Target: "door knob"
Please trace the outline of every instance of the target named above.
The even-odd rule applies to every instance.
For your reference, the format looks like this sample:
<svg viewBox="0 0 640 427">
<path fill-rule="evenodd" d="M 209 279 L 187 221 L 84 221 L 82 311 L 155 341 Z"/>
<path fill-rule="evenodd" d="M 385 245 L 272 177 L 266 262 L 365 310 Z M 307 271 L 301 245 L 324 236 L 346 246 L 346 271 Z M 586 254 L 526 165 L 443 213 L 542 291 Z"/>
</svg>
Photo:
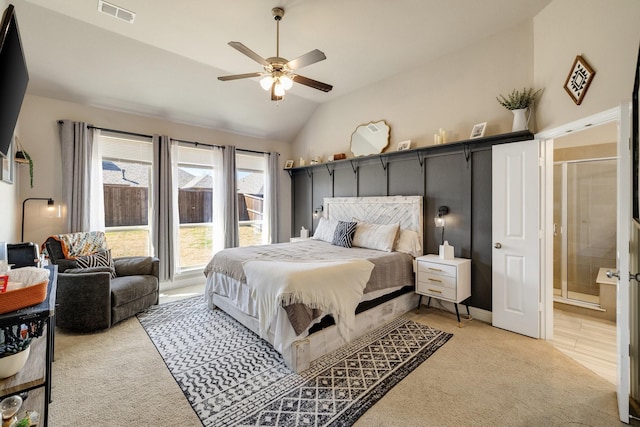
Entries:
<svg viewBox="0 0 640 427">
<path fill-rule="evenodd" d="M 496 244 L 495 242 L 494 248 L 499 249 L 502 247 L 501 243 L 497 242 Z"/>
<path fill-rule="evenodd" d="M 629 280 L 634 280 L 638 282 L 640 282 L 640 273 L 636 273 L 636 274 L 629 273 Z M 614 272 L 610 270 L 607 270 L 606 275 L 609 279 L 610 278 L 614 277 L 619 278 L 619 272 Z"/>
</svg>

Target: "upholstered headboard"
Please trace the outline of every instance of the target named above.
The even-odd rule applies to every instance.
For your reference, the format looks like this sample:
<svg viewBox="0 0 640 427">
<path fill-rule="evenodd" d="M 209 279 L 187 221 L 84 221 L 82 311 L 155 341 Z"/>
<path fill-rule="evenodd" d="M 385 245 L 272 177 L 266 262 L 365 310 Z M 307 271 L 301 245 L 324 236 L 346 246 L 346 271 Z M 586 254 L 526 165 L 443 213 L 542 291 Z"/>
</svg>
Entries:
<svg viewBox="0 0 640 427">
<path fill-rule="evenodd" d="M 422 244 L 423 228 L 423 196 L 388 196 L 386 197 L 346 197 L 324 198 L 324 216 L 329 219 L 344 220 L 350 221 L 354 218 L 367 222 L 379 224 L 391 224 L 400 223 L 400 228 L 418 232 Z"/>
</svg>

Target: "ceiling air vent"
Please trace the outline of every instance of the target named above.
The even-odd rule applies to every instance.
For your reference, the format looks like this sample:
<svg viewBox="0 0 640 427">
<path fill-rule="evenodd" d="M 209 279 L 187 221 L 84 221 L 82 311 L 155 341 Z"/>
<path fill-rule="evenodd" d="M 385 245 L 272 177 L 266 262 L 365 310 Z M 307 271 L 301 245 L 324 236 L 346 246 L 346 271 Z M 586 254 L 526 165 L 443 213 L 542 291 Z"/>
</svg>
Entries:
<svg viewBox="0 0 640 427">
<path fill-rule="evenodd" d="M 103 13 L 111 16 L 128 23 L 133 23 L 135 18 L 135 13 L 127 10 L 108 2 L 102 0 L 98 0 L 98 10 Z"/>
</svg>

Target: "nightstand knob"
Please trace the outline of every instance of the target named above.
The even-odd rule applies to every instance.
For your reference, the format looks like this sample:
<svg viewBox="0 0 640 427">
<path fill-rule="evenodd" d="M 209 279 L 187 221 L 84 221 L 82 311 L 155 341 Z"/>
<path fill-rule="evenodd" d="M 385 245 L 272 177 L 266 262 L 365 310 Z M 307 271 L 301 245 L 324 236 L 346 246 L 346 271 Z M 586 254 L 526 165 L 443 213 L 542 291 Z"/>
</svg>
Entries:
<svg viewBox="0 0 640 427">
<path fill-rule="evenodd" d="M 500 249 L 502 247 L 501 243 L 497 242 L 497 244 L 496 242 L 494 246 L 496 249 Z"/>
</svg>

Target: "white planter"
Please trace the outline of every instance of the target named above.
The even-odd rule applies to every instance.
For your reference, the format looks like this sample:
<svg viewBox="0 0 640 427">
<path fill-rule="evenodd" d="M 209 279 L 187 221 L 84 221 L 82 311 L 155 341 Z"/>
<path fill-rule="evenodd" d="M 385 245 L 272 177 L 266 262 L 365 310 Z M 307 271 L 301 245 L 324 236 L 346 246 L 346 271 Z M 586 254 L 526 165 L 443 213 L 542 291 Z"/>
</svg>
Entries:
<svg viewBox="0 0 640 427">
<path fill-rule="evenodd" d="M 27 349 L 15 354 L 1 358 L 0 359 L 0 379 L 6 378 L 16 374 L 25 364 L 28 358 L 30 351 L 30 346 Z"/>
<path fill-rule="evenodd" d="M 519 131 L 528 130 L 528 125 L 531 115 L 531 111 L 528 107 L 523 109 L 519 109 L 511 110 L 514 116 L 512 130 L 514 132 Z"/>
</svg>

